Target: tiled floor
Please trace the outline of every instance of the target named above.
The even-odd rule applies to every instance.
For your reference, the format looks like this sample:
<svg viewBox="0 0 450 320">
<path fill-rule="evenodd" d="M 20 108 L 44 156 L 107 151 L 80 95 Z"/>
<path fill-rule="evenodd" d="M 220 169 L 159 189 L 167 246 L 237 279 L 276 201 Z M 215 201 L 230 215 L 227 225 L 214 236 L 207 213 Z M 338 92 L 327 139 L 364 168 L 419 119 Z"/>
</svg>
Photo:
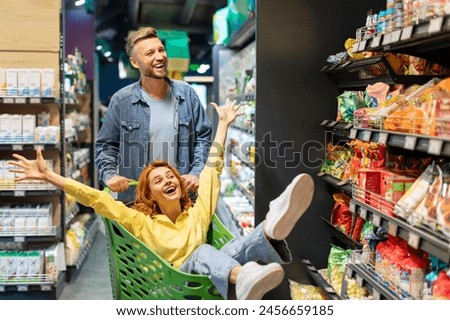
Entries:
<svg viewBox="0 0 450 320">
<path fill-rule="evenodd" d="M 106 248 L 105 235 L 103 223 L 101 223 L 94 242 L 88 255 L 83 265 L 80 270 L 65 286 L 59 298 L 61 300 L 111 300 L 112 298 L 111 288 L 109 276 L 109 268 Z"/>
</svg>

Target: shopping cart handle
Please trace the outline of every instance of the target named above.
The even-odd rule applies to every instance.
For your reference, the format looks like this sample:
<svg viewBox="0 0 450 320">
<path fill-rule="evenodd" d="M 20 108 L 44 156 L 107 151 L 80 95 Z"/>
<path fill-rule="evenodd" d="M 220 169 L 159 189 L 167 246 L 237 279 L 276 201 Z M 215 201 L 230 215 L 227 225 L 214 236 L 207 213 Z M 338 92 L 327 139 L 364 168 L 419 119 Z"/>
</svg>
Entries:
<svg viewBox="0 0 450 320">
<path fill-rule="evenodd" d="M 139 183 L 138 182 L 133 180 L 128 182 L 129 186 L 135 186 Z M 105 187 L 103 190 L 104 191 L 109 192 L 112 190 L 108 187 Z"/>
</svg>

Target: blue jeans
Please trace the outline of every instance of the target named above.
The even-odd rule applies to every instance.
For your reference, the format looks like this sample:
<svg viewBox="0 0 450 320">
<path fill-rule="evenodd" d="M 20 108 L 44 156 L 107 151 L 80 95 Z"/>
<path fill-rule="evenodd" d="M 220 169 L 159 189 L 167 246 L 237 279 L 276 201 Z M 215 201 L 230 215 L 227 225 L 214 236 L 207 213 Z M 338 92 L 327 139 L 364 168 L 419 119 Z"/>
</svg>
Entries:
<svg viewBox="0 0 450 320">
<path fill-rule="evenodd" d="M 234 239 L 225 245 L 222 249 L 218 250 L 208 244 L 203 244 L 193 252 L 193 254 L 181 265 L 180 270 L 188 273 L 208 275 L 211 281 L 219 292 L 225 299 L 230 298 L 229 292 L 229 276 L 232 269 L 237 266 L 242 265 L 250 261 L 260 261 L 266 263 L 276 262 L 282 264 L 286 264 L 292 262 L 292 256 L 285 241 L 267 240 L 263 233 L 262 224 L 259 224 L 254 231 L 247 235 Z"/>
</svg>

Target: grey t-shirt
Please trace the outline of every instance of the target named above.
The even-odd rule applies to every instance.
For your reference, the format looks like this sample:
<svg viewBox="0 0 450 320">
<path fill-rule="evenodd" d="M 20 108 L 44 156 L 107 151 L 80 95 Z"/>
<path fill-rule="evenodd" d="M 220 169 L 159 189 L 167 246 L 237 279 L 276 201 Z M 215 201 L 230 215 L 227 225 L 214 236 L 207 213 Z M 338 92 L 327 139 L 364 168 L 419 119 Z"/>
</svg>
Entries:
<svg viewBox="0 0 450 320">
<path fill-rule="evenodd" d="M 154 99 L 141 88 L 142 95 L 144 99 L 150 107 L 150 134 L 149 157 L 149 163 L 150 163 L 156 160 L 164 160 L 175 166 L 175 139 L 176 135 L 174 119 L 175 115 L 175 110 L 172 95 L 172 91 L 171 87 L 165 97 L 161 100 Z"/>
</svg>

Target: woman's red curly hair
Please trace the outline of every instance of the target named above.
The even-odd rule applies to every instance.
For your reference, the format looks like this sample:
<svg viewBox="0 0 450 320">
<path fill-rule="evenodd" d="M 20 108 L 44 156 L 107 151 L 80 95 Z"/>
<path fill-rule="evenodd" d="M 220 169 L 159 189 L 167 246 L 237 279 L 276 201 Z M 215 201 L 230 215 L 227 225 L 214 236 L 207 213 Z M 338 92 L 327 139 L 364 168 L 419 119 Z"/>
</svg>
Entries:
<svg viewBox="0 0 450 320">
<path fill-rule="evenodd" d="M 181 176 L 177 170 L 171 165 L 165 161 L 159 160 L 152 163 L 146 167 L 140 175 L 136 189 L 136 196 L 133 208 L 150 216 L 162 213 L 159 207 L 155 201 L 151 198 L 150 181 L 149 177 L 151 172 L 156 168 L 165 167 L 170 169 L 173 173 L 180 183 L 181 189 L 181 193 L 180 204 L 182 209 L 186 210 L 193 205 L 189 197 L 183 180 Z"/>
</svg>

